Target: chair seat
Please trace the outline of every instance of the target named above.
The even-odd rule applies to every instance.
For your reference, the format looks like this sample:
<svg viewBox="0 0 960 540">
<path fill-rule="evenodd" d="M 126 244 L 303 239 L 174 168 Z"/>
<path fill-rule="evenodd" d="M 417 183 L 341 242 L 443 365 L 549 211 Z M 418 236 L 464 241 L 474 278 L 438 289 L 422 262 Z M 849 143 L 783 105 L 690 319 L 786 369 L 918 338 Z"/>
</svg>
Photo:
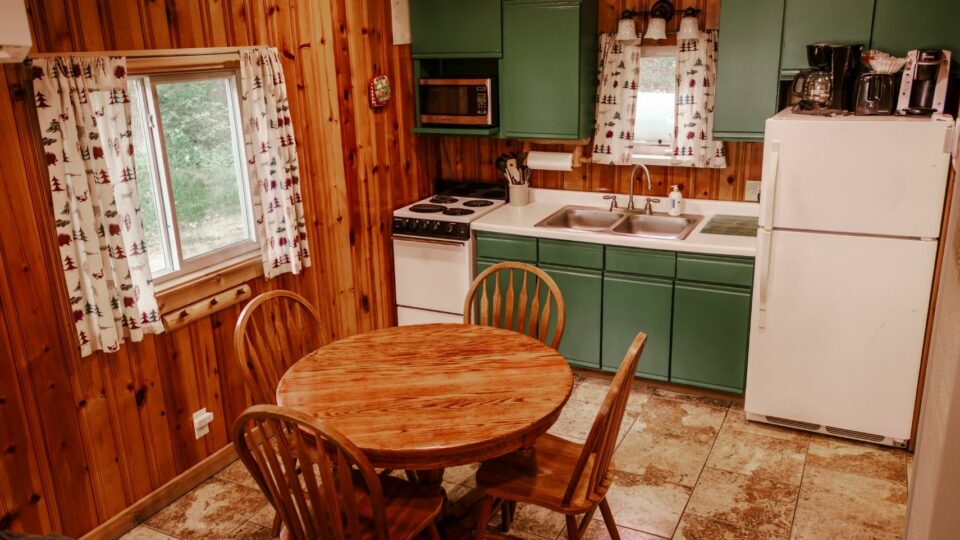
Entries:
<svg viewBox="0 0 960 540">
<path fill-rule="evenodd" d="M 610 483 L 610 474 L 603 480 L 601 493 L 587 494 L 587 480 L 593 468 L 592 458 L 582 473 L 584 480 L 578 483 L 577 489 L 568 504 L 563 504 L 563 497 L 584 446 L 546 433 L 539 438 L 532 449 L 518 451 L 483 463 L 476 474 L 477 485 L 484 494 L 506 500 L 531 503 L 568 515 L 578 514 L 595 507 L 600 501 Z"/>
<path fill-rule="evenodd" d="M 437 518 L 442 505 L 442 498 L 439 487 L 420 485 L 394 477 L 380 476 L 383 496 L 385 514 L 389 538 L 399 540 L 412 539 Z M 369 496 L 366 492 L 358 492 L 356 502 L 362 533 L 361 539 L 375 539 L 375 528 Z M 290 538 L 285 525 L 280 534 L 281 540 Z"/>
</svg>

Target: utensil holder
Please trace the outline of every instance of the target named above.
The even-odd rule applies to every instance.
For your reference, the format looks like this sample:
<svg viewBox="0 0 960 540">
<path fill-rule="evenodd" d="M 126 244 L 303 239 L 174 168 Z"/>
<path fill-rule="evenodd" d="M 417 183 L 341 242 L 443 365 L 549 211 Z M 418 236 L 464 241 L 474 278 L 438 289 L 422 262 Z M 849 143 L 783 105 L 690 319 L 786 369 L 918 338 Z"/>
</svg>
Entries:
<svg viewBox="0 0 960 540">
<path fill-rule="evenodd" d="M 525 206 L 529 204 L 529 195 L 530 189 L 528 184 L 524 184 L 522 185 L 509 185 L 509 204 L 515 206 Z"/>
</svg>

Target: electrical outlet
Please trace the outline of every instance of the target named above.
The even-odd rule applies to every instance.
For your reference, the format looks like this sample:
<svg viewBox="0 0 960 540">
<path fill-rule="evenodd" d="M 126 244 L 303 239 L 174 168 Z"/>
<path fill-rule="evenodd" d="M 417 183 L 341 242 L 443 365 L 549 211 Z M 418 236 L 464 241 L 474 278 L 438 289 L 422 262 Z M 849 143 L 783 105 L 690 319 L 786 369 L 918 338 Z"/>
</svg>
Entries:
<svg viewBox="0 0 960 540">
<path fill-rule="evenodd" d="M 746 184 L 744 196 L 744 201 L 755 202 L 759 202 L 760 198 L 761 181 L 749 180 L 745 182 Z"/>
<path fill-rule="evenodd" d="M 209 425 L 214 419 L 213 413 L 209 412 L 204 408 L 203 408 L 193 413 L 193 422 L 196 440 L 208 434 L 210 430 Z"/>
</svg>

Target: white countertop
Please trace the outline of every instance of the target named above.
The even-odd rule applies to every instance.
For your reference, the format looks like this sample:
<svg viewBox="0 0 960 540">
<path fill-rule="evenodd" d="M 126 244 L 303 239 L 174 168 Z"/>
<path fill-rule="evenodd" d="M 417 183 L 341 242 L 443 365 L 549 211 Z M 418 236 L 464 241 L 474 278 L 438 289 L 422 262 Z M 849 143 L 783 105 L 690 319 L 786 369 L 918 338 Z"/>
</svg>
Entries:
<svg viewBox="0 0 960 540">
<path fill-rule="evenodd" d="M 703 219 L 685 240 L 656 239 L 583 231 L 540 227 L 534 225 L 566 205 L 590 206 L 603 210 L 609 209 L 609 202 L 602 199 L 605 193 L 595 193 L 531 188 L 529 205 L 520 207 L 508 204 L 471 223 L 472 230 L 506 234 L 611 245 L 684 252 L 755 257 L 757 238 L 711 234 L 704 234 L 700 232 L 714 215 L 758 216 L 760 206 L 756 203 L 684 199 L 683 213 L 702 215 Z M 653 205 L 655 212 L 667 212 L 667 197 L 660 197 L 661 202 Z M 627 205 L 627 195 L 618 195 L 618 202 L 621 208 Z M 645 202 L 645 197 L 635 196 L 635 204 L 640 209 Z"/>
</svg>

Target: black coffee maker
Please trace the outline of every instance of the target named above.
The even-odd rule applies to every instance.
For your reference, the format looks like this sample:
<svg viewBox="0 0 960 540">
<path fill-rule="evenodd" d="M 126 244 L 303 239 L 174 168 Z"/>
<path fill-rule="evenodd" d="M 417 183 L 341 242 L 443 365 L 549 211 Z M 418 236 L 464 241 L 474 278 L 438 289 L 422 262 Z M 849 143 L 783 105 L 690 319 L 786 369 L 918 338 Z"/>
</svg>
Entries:
<svg viewBox="0 0 960 540">
<path fill-rule="evenodd" d="M 859 44 L 842 44 L 816 43 L 807 46 L 808 63 L 816 70 L 829 72 L 832 77 L 831 92 L 829 104 L 825 108 L 849 111 L 854 109 L 854 91 L 857 78 L 863 70 L 861 60 L 865 45 Z"/>
</svg>

